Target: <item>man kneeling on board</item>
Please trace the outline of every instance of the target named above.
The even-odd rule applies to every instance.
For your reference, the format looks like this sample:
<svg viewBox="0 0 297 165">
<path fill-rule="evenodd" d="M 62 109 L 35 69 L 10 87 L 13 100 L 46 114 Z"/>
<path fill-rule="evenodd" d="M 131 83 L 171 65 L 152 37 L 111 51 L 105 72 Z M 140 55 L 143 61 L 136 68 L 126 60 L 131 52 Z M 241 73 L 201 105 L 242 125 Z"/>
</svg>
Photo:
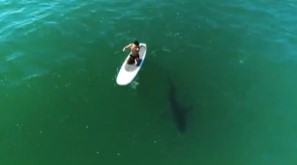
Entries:
<svg viewBox="0 0 297 165">
<path fill-rule="evenodd" d="M 139 52 L 140 48 L 139 43 L 138 41 L 134 41 L 134 43 L 131 43 L 124 47 L 123 50 L 124 52 L 126 48 L 130 48 L 131 51 L 129 55 L 130 56 L 127 61 L 127 64 L 131 64 L 129 65 L 135 64 L 137 67 L 140 63 Z"/>
</svg>

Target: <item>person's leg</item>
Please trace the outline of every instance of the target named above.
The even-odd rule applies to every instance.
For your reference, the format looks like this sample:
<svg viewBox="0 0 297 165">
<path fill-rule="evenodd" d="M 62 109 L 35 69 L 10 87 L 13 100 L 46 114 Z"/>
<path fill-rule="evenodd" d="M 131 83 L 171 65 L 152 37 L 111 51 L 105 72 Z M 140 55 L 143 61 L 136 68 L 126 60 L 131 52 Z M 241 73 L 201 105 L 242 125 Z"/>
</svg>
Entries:
<svg viewBox="0 0 297 165">
<path fill-rule="evenodd" d="M 136 65 L 139 66 L 139 65 L 141 61 L 140 62 L 140 58 L 139 53 L 136 57 Z"/>
<path fill-rule="evenodd" d="M 135 60 L 137 61 L 136 65 L 139 66 L 141 62 L 141 60 L 142 59 L 138 58 Z"/>
<path fill-rule="evenodd" d="M 127 59 L 127 64 L 134 64 L 135 62 L 134 61 L 134 57 L 132 57 L 131 54 L 128 60 Z"/>
</svg>

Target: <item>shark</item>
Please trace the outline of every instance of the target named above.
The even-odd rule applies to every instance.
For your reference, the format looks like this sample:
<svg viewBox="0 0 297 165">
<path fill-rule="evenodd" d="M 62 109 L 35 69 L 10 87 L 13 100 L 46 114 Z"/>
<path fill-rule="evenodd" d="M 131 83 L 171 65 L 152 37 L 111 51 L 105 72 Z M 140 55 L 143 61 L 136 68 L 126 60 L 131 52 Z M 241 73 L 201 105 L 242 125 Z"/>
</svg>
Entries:
<svg viewBox="0 0 297 165">
<path fill-rule="evenodd" d="M 176 96 L 176 89 L 174 86 L 172 79 L 169 78 L 168 83 L 169 81 L 169 87 L 167 95 L 168 95 L 168 99 L 169 105 L 174 121 L 175 124 L 179 132 L 184 133 L 185 133 L 187 128 L 187 124 L 186 115 L 189 110 L 189 108 L 186 108 L 181 105 L 178 101 L 177 97 Z"/>
</svg>

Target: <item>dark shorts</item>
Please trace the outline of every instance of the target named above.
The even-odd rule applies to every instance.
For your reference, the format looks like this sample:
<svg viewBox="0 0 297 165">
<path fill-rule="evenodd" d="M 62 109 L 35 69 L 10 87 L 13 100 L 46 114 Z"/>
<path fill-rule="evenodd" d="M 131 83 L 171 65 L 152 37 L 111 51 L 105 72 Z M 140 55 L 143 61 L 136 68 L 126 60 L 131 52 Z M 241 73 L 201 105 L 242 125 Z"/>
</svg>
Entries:
<svg viewBox="0 0 297 165">
<path fill-rule="evenodd" d="M 130 56 L 127 63 L 130 64 L 134 64 L 135 62 L 135 58 L 138 62 L 139 60 L 139 54 L 135 55 L 131 55 L 130 53 L 129 57 Z"/>
</svg>

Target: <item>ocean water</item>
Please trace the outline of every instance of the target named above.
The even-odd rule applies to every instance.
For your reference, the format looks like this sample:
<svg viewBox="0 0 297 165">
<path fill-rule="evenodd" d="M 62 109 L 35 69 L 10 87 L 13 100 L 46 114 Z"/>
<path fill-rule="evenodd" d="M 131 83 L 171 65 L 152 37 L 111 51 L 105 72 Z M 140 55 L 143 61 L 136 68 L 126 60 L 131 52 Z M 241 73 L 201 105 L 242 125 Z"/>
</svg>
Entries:
<svg viewBox="0 0 297 165">
<path fill-rule="evenodd" d="M 297 2 L 292 0 L 277 1 L 257 0 L 248 1 L 238 0 L 228 1 L 160 0 L 126 1 L 114 0 L 67 1 L 7 0 L 0 0 L 0 165 L 7 165 L 96 165 L 100 164 L 117 165 L 123 164 L 134 165 L 240 165 L 297 165 L 297 159 L 297 74 Z M 115 81 L 118 72 L 127 54 L 121 51 L 123 46 L 135 40 L 146 43 L 148 47 L 147 55 L 143 66 L 135 80 L 129 86 L 118 86 Z M 176 93 L 174 97 L 182 110 L 186 131 L 180 132 L 174 119 L 177 114 L 170 106 L 170 97 L 169 86 L 172 82 Z"/>
</svg>

